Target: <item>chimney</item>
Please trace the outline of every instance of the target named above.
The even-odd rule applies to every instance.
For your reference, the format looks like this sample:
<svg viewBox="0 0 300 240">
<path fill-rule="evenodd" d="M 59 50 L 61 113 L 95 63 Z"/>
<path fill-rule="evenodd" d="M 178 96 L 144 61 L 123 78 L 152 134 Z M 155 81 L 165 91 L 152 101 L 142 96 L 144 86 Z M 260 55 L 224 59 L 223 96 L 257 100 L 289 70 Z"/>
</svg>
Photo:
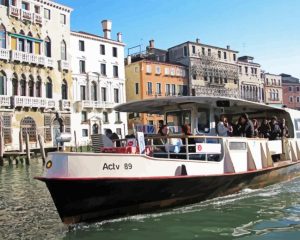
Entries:
<svg viewBox="0 0 300 240">
<path fill-rule="evenodd" d="M 149 41 L 149 46 L 150 50 L 152 48 L 154 48 L 154 40 L 153 39 Z"/>
<path fill-rule="evenodd" d="M 196 40 L 196 43 L 200 44 L 200 39 L 198 37 Z"/>
<path fill-rule="evenodd" d="M 104 34 L 104 38 L 111 39 L 111 35 L 112 21 L 110 20 L 104 20 L 101 22 Z"/>
<path fill-rule="evenodd" d="M 127 65 L 131 64 L 132 60 L 131 62 L 131 56 L 129 56 L 131 55 L 127 56 Z"/>
<path fill-rule="evenodd" d="M 227 49 L 230 50 L 230 45 L 227 45 Z"/>
<path fill-rule="evenodd" d="M 117 34 L 117 40 L 118 42 L 122 42 L 122 34 L 123 33 L 119 32 Z"/>
</svg>

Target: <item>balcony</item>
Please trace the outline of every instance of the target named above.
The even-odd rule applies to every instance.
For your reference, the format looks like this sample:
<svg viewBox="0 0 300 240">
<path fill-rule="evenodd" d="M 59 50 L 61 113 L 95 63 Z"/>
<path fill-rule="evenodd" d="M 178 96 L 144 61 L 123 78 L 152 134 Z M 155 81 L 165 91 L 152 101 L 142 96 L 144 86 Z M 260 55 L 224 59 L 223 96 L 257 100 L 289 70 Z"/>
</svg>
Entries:
<svg viewBox="0 0 300 240">
<path fill-rule="evenodd" d="M 20 11 L 22 11 L 18 8 L 14 6 L 10 5 L 9 10 L 9 15 L 14 17 L 19 18 L 20 16 Z"/>
<path fill-rule="evenodd" d="M 43 108 L 50 109 L 55 108 L 55 100 L 51 99 L 41 98 L 36 97 L 20 96 L 13 96 L 12 98 L 14 107 L 20 107 L 39 108 Z"/>
<path fill-rule="evenodd" d="M 20 51 L 12 50 L 11 53 L 11 60 L 14 61 L 29 63 L 38 64 L 39 60 L 39 59 L 41 56 L 24 52 Z"/>
<path fill-rule="evenodd" d="M 45 58 L 44 62 L 45 60 L 45 66 L 51 68 L 55 67 L 54 66 L 54 60 L 52 58 L 46 57 Z"/>
<path fill-rule="evenodd" d="M 34 14 L 34 21 L 37 25 L 38 24 L 42 25 L 43 19 L 41 15 L 39 14 Z"/>
<path fill-rule="evenodd" d="M 33 22 L 33 13 L 29 11 L 22 9 L 21 13 L 21 17 L 23 20 L 27 20 L 31 22 Z"/>
<path fill-rule="evenodd" d="M 218 96 L 225 97 L 240 98 L 240 95 L 238 89 L 229 89 L 223 88 L 209 87 L 195 86 L 195 95 L 198 96 Z"/>
<path fill-rule="evenodd" d="M 0 59 L 7 60 L 9 60 L 9 50 L 7 49 L 0 48 Z"/>
<path fill-rule="evenodd" d="M 69 62 L 65 60 L 61 60 L 57 61 L 59 62 L 59 67 L 60 71 L 65 70 L 67 70 L 68 72 L 69 68 Z"/>
<path fill-rule="evenodd" d="M 71 108 L 71 101 L 67 100 L 60 100 L 60 107 L 61 111 L 68 110 L 72 109 Z"/>
<path fill-rule="evenodd" d="M 11 105 L 11 97 L 9 96 L 0 95 L 0 107 L 10 107 Z"/>
</svg>

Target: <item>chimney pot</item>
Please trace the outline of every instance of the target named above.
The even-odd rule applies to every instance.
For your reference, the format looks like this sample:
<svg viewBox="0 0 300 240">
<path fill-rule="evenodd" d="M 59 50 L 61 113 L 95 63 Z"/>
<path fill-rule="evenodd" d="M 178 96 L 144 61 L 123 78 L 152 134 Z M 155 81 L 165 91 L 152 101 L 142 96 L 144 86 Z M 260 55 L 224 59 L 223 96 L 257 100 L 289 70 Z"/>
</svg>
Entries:
<svg viewBox="0 0 300 240">
<path fill-rule="evenodd" d="M 198 37 L 196 40 L 196 43 L 200 43 L 200 39 Z"/>
<path fill-rule="evenodd" d="M 230 45 L 227 45 L 227 49 L 230 50 Z"/>
<path fill-rule="evenodd" d="M 149 41 L 149 48 L 154 48 L 154 40 L 153 39 Z"/>
<path fill-rule="evenodd" d="M 104 33 L 104 38 L 111 39 L 111 35 L 112 21 L 110 20 L 104 20 L 100 23 L 102 24 L 102 28 Z"/>
<path fill-rule="evenodd" d="M 122 42 L 122 34 L 123 33 L 119 32 L 117 34 L 117 40 L 118 42 Z"/>
</svg>

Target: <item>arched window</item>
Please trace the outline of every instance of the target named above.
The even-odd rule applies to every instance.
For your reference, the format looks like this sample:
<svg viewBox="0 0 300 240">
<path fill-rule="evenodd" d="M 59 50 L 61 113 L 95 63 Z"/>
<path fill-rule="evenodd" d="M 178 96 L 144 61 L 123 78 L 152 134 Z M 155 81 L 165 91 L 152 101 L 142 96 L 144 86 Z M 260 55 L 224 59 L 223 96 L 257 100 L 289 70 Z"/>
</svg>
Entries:
<svg viewBox="0 0 300 240">
<path fill-rule="evenodd" d="M 41 84 L 42 82 L 40 76 L 38 76 L 37 79 L 36 84 L 35 82 L 36 94 L 35 92 L 36 97 L 41 97 Z"/>
<path fill-rule="evenodd" d="M 21 51 L 25 52 L 25 39 L 21 38 L 18 38 L 18 50 Z M 20 35 L 25 35 L 24 31 L 22 29 L 20 32 Z"/>
<path fill-rule="evenodd" d="M 61 60 L 67 60 L 67 57 L 66 44 L 64 40 L 61 42 Z"/>
<path fill-rule="evenodd" d="M 279 98 L 279 90 L 276 90 L 276 99 L 278 102 Z"/>
<path fill-rule="evenodd" d="M 21 127 L 24 126 L 24 128 L 22 128 L 22 135 L 24 140 L 26 136 L 26 133 L 28 133 L 30 142 L 31 141 L 36 141 L 36 135 L 37 137 L 36 128 L 36 124 L 33 118 L 29 117 L 26 117 L 21 120 Z"/>
<path fill-rule="evenodd" d="M 20 96 L 26 96 L 26 79 L 25 75 L 22 75 L 22 77 L 20 83 Z"/>
<path fill-rule="evenodd" d="M 16 74 L 14 72 L 12 80 L 13 94 L 14 96 L 18 96 L 18 91 L 19 93 L 18 88 L 18 78 Z"/>
<path fill-rule="evenodd" d="M 93 124 L 92 129 L 92 134 L 98 134 L 99 132 L 99 128 L 98 124 L 94 123 L 96 124 Z"/>
<path fill-rule="evenodd" d="M 49 78 L 48 78 L 46 84 L 46 98 L 52 98 L 52 87 L 53 89 L 52 80 Z"/>
<path fill-rule="evenodd" d="M 62 99 L 68 99 L 68 88 L 66 80 L 63 80 L 61 88 L 62 94 Z"/>
<path fill-rule="evenodd" d="M 3 24 L 1 24 L 0 27 L 0 48 L 6 48 L 6 30 Z"/>
<path fill-rule="evenodd" d="M 7 81 L 7 79 L 5 74 L 2 70 L 0 73 L 0 95 L 6 95 Z"/>
<path fill-rule="evenodd" d="M 92 82 L 91 89 L 91 100 L 96 101 L 97 101 L 97 84 L 94 82 Z"/>
<path fill-rule="evenodd" d="M 28 54 L 29 53 L 33 53 L 33 41 L 28 39 L 27 40 L 27 44 L 26 45 Z M 32 33 L 30 31 L 28 34 L 29 37 L 32 37 Z"/>
<path fill-rule="evenodd" d="M 51 57 L 51 41 L 49 37 L 47 37 L 44 42 L 45 44 L 44 48 L 45 50 L 45 56 L 47 57 Z"/>
<path fill-rule="evenodd" d="M 34 97 L 34 81 L 33 76 L 30 75 L 29 78 L 28 87 L 29 91 L 29 95 L 30 97 Z"/>
</svg>

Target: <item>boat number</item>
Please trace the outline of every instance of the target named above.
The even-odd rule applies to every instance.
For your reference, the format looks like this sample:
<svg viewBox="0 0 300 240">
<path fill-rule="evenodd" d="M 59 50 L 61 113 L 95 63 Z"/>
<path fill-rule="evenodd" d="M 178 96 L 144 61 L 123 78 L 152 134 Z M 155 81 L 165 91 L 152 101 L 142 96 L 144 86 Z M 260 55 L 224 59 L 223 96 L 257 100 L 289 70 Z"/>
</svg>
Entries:
<svg viewBox="0 0 300 240">
<path fill-rule="evenodd" d="M 120 165 L 118 164 L 113 163 L 111 164 L 104 163 L 102 170 L 120 170 Z M 126 170 L 131 170 L 133 167 L 131 163 L 124 163 L 123 168 Z"/>
</svg>

